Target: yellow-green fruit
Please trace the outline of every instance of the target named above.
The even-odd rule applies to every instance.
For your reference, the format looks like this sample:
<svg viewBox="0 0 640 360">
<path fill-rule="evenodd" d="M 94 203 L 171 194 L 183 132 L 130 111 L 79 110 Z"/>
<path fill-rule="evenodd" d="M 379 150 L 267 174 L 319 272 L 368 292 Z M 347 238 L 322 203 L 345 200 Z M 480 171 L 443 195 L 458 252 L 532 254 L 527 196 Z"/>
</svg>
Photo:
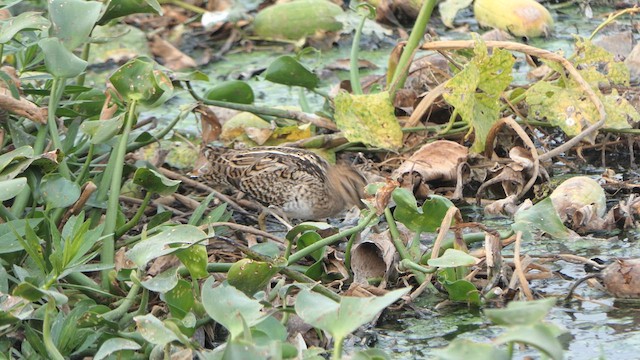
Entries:
<svg viewBox="0 0 640 360">
<path fill-rule="evenodd" d="M 516 36 L 533 37 L 545 36 L 549 35 L 553 27 L 553 20 L 548 10 L 543 6 L 534 0 L 475 0 L 474 5 L 474 13 L 478 23 L 482 26 L 497 28 L 508 32 Z"/>
</svg>

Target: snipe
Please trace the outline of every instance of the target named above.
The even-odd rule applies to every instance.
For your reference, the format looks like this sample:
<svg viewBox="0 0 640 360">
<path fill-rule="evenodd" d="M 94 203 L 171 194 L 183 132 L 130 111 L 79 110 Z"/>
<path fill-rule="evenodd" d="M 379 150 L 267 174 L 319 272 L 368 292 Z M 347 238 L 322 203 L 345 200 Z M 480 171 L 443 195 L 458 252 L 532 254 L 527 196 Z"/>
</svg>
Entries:
<svg viewBox="0 0 640 360">
<path fill-rule="evenodd" d="M 302 149 L 283 147 L 263 147 L 247 149 L 232 149 L 210 146 L 205 146 L 191 174 L 209 183 L 214 187 L 225 186 L 235 188 L 267 206 L 272 206 L 283 211 L 289 218 L 304 219 L 320 219 L 334 216 L 342 211 L 355 205 L 361 206 L 366 181 L 360 173 L 348 165 L 331 165 L 315 153 Z"/>
</svg>

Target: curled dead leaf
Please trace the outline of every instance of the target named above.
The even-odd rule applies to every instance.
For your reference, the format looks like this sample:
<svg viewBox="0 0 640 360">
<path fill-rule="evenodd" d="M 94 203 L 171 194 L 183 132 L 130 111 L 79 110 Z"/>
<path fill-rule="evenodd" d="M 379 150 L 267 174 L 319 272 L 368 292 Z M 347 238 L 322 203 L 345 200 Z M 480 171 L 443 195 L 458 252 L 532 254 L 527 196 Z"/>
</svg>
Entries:
<svg viewBox="0 0 640 360">
<path fill-rule="evenodd" d="M 605 268 L 602 273 L 603 281 L 606 290 L 614 296 L 621 298 L 640 298 L 640 259 L 619 259 Z"/>
<path fill-rule="evenodd" d="M 468 148 L 454 142 L 446 140 L 439 140 L 423 146 L 408 159 L 402 163 L 398 169 L 396 169 L 392 175 L 392 179 L 396 180 L 404 187 L 410 186 L 414 187 L 418 186 L 420 182 L 438 181 L 453 182 L 457 180 L 457 169 L 459 164 L 467 160 L 468 152 Z"/>
<path fill-rule="evenodd" d="M 388 230 L 378 234 L 370 234 L 352 247 L 351 254 L 351 266 L 354 277 L 354 283 L 364 284 L 368 284 L 370 279 L 381 279 L 380 287 L 385 287 L 387 280 L 391 277 L 395 275 L 395 265 L 398 261 L 396 254 L 395 248 L 391 240 L 390 232 Z M 409 236 L 406 231 L 400 234 L 408 240 Z"/>
</svg>

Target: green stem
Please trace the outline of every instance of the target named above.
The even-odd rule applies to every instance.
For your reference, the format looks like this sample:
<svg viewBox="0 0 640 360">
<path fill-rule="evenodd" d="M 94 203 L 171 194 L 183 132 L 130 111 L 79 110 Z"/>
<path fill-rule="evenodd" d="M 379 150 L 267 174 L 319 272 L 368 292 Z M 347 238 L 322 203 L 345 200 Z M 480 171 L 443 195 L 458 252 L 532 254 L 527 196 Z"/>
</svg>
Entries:
<svg viewBox="0 0 640 360">
<path fill-rule="evenodd" d="M 352 93 L 358 95 L 364 94 L 363 93 L 362 87 L 360 82 L 359 69 L 358 59 L 359 47 L 362 30 L 367 19 L 367 16 L 363 15 L 355 34 L 353 39 L 352 44 L 350 59 L 350 78 Z"/>
<path fill-rule="evenodd" d="M 230 269 L 233 264 L 231 263 L 208 263 L 206 267 L 207 272 L 212 273 L 221 273 L 226 272 Z M 187 276 L 190 274 L 188 269 L 183 265 L 181 265 L 178 269 L 178 274 L 181 276 Z"/>
<path fill-rule="evenodd" d="M 17 220 L 17 217 L 8 209 L 1 203 L 0 204 L 0 218 L 1 218 L 6 221 Z"/>
<path fill-rule="evenodd" d="M 458 111 L 455 107 L 450 117 L 449 121 L 444 129 L 441 129 L 438 133 L 438 135 L 442 135 L 445 134 L 452 129 L 458 114 Z"/>
<path fill-rule="evenodd" d="M 425 267 L 412 261 L 409 259 L 403 259 L 400 263 L 400 268 L 418 271 L 424 274 L 434 273 L 439 269 L 436 267 Z"/>
<path fill-rule="evenodd" d="M 114 265 L 115 237 L 116 224 L 119 211 L 119 198 L 121 187 L 124 163 L 127 147 L 127 143 L 134 122 L 136 105 L 136 101 L 132 101 L 129 105 L 128 111 L 126 115 L 123 131 L 113 155 L 114 161 L 109 163 L 114 166 L 111 176 L 111 181 L 103 234 L 106 235 L 102 245 L 101 260 L 103 264 L 110 265 Z M 111 270 L 107 269 L 102 271 L 102 285 L 106 290 L 109 286 L 109 277 L 108 275 Z"/>
<path fill-rule="evenodd" d="M 188 3 L 181 0 L 163 0 L 165 1 L 160 1 L 160 3 L 169 3 L 183 8 L 184 9 L 194 12 L 201 15 L 207 12 L 205 10 L 194 5 Z"/>
<path fill-rule="evenodd" d="M 136 150 L 147 145 L 155 142 L 165 137 L 175 126 L 179 121 L 183 120 L 190 114 L 197 104 L 194 104 L 193 106 L 183 110 L 168 124 L 166 126 L 162 126 L 160 131 L 154 134 L 152 134 L 152 138 L 146 141 L 142 142 L 135 142 L 127 146 L 127 152 L 131 152 Z"/>
<path fill-rule="evenodd" d="M 352 274 L 351 265 L 351 250 L 355 241 L 357 233 L 355 233 L 350 236 L 345 249 L 344 257 L 345 255 L 345 260 L 344 260 L 347 271 L 349 271 L 349 274 Z"/>
<path fill-rule="evenodd" d="M 351 235 L 361 231 L 376 217 L 375 211 L 371 211 L 359 224 L 347 230 L 338 233 L 323 239 L 293 254 L 288 258 L 287 265 L 288 266 L 295 263 L 308 255 L 321 248 L 332 244 L 336 242 L 345 237 L 351 236 Z"/>
<path fill-rule="evenodd" d="M 387 221 L 392 240 L 393 243 L 397 251 L 400 256 L 401 260 L 405 260 L 405 259 L 413 261 L 410 256 L 402 240 L 402 238 L 399 232 L 394 218 L 389 207 L 385 208 L 385 217 Z M 418 283 L 422 283 L 426 280 L 424 273 L 420 271 L 413 269 L 412 271 Z"/>
<path fill-rule="evenodd" d="M 82 59 L 86 61 L 88 60 L 91 46 L 91 42 L 88 42 L 84 44 L 81 56 Z M 76 79 L 76 84 L 79 86 L 84 86 L 84 84 L 86 77 L 86 72 L 82 72 Z"/>
<path fill-rule="evenodd" d="M 147 191 L 143 200 L 143 201 L 135 215 L 125 224 L 116 230 L 115 237 L 117 239 L 119 238 L 136 225 L 138 224 L 147 207 L 147 206 L 150 201 L 152 196 L 152 192 Z"/>
<path fill-rule="evenodd" d="M 423 37 L 432 12 L 437 0 L 425 0 L 422 4 L 420 11 L 403 52 L 401 56 L 392 79 L 393 89 L 391 89 L 391 99 L 395 98 L 395 91 L 398 89 L 403 87 L 408 74 L 408 69 L 416 49 L 418 48 L 420 42 Z"/>
<path fill-rule="evenodd" d="M 89 174 L 90 165 L 93 157 L 94 149 L 94 144 L 90 144 L 86 158 L 76 180 L 76 184 L 80 185 L 84 183 Z"/>
<path fill-rule="evenodd" d="M 54 299 L 50 297 L 45 310 L 43 325 L 43 341 L 46 349 L 48 353 L 47 355 L 50 359 L 59 360 L 64 360 L 64 358 L 57 348 L 53 342 L 51 335 L 51 329 L 52 325 L 51 322 L 51 318 L 56 309 L 55 303 Z"/>
<path fill-rule="evenodd" d="M 136 300 L 139 291 L 141 287 L 139 280 L 135 279 L 126 297 L 120 304 L 117 308 L 108 312 L 103 314 L 102 317 L 107 320 L 112 321 L 116 321 L 124 316 Z M 136 272 L 132 272 L 131 275 L 133 276 L 137 276 Z"/>
<path fill-rule="evenodd" d="M 63 152 L 63 146 L 59 136 L 55 114 L 64 90 L 66 79 L 62 78 L 54 78 L 52 84 L 48 107 L 48 116 L 47 123 L 50 136 L 55 147 Z M 66 158 L 63 158 L 60 163 L 58 168 L 61 175 L 70 180 L 71 178 L 71 174 L 66 162 Z"/>
<path fill-rule="evenodd" d="M 341 337 L 335 337 L 334 340 L 334 346 L 332 354 L 332 360 L 340 360 L 341 358 L 342 353 L 343 349 L 343 343 L 344 339 Z"/>
</svg>

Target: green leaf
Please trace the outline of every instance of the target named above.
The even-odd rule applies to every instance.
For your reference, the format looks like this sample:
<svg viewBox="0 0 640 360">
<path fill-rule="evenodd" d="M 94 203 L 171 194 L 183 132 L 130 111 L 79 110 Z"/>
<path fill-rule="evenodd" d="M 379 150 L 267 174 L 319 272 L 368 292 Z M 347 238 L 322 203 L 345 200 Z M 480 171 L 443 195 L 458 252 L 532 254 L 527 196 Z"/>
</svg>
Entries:
<svg viewBox="0 0 640 360">
<path fill-rule="evenodd" d="M 515 325 L 530 325 L 538 323 L 544 319 L 556 302 L 556 298 L 548 298 L 540 300 L 521 302 L 517 301 L 513 301 L 508 304 L 506 308 L 500 309 L 485 309 L 484 313 L 494 324 L 510 326 Z"/>
<path fill-rule="evenodd" d="M 251 87 L 246 82 L 238 80 L 232 80 L 216 85 L 207 91 L 204 97 L 205 99 L 244 104 L 251 104 L 254 100 L 254 93 Z"/>
<path fill-rule="evenodd" d="M 476 152 L 480 152 L 484 150 L 486 138 L 493 124 L 498 120 L 500 113 L 500 97 L 512 80 L 511 72 L 515 60 L 509 51 L 495 48 L 489 56 L 485 42 L 476 37 L 477 41 L 473 59 L 463 69 L 447 82 L 446 91 L 443 95 L 445 101 L 454 106 L 460 117 L 474 129 L 475 137 L 474 143 L 471 149 Z"/>
<path fill-rule="evenodd" d="M 88 42 L 90 34 L 97 21 L 100 16 L 102 8 L 102 3 L 96 1 L 76 0 L 49 0 L 49 15 L 52 21 L 52 36 L 61 40 L 67 50 L 74 50 L 79 46 Z"/>
<path fill-rule="evenodd" d="M 105 341 L 100 347 L 93 357 L 94 360 L 101 360 L 106 358 L 112 354 L 125 350 L 138 350 L 142 347 L 137 343 L 131 340 L 123 338 L 112 338 Z"/>
<path fill-rule="evenodd" d="M 0 326 L 3 326 L 13 324 L 23 320 L 27 320 L 33 313 L 34 309 L 30 301 L 20 297 L 8 295 L 6 293 L 2 295 L 2 301 L 0 301 Z M 4 271 L 4 269 L 0 270 L 0 271 Z"/>
<path fill-rule="evenodd" d="M 156 0 L 111 0 L 106 10 L 100 19 L 98 23 L 102 25 L 107 23 L 111 20 L 121 17 L 133 14 L 149 13 L 162 14 L 162 9 Z"/>
<path fill-rule="evenodd" d="M 307 231 L 301 235 L 298 239 L 297 244 L 297 252 L 323 239 L 317 232 L 313 231 Z M 309 255 L 315 259 L 313 260 L 319 261 L 323 259 L 325 250 L 326 247 L 322 247 Z"/>
<path fill-rule="evenodd" d="M 339 31 L 342 27 L 342 23 L 335 18 L 339 15 L 343 13 L 341 7 L 326 0 L 298 0 L 287 3 L 282 3 L 270 6 L 260 11 L 256 16 L 253 22 L 253 28 L 255 33 L 260 37 L 268 39 L 274 39 L 297 40 L 314 34 L 318 31 Z"/>
<path fill-rule="evenodd" d="M 476 264 L 478 261 L 478 259 L 462 251 L 454 249 L 447 249 L 442 256 L 435 259 L 428 260 L 427 265 L 442 268 L 452 268 L 462 266 L 470 266 Z"/>
<path fill-rule="evenodd" d="M 171 330 L 160 320 L 151 314 L 148 314 L 143 316 L 136 316 L 133 318 L 136 323 L 138 333 L 146 340 L 150 343 L 163 346 L 173 341 L 178 341 L 179 339 L 177 335 Z"/>
<path fill-rule="evenodd" d="M 465 303 L 479 306 L 481 303 L 480 294 L 477 288 L 470 282 L 462 279 L 455 281 L 443 281 L 442 284 L 445 288 L 449 296 L 449 300 L 456 302 L 463 302 Z"/>
<path fill-rule="evenodd" d="M 35 218 L 33 219 L 22 219 L 9 221 L 9 222 L 0 224 L 0 254 L 9 253 L 24 250 L 22 243 L 17 238 L 25 236 L 27 229 L 26 223 L 28 222 L 28 229 L 31 229 L 37 226 L 43 219 L 41 218 Z M 39 241 L 34 245 L 39 248 Z"/>
<path fill-rule="evenodd" d="M 8 200 L 13 198 L 16 196 L 26 188 L 28 188 L 27 181 L 28 180 L 24 177 L 17 178 L 8 180 L 0 180 L 0 202 Z"/>
<path fill-rule="evenodd" d="M 273 262 L 272 263 L 256 261 L 244 258 L 238 261 L 232 265 L 228 272 L 227 279 L 228 283 L 244 293 L 248 296 L 252 296 L 257 292 L 265 288 L 269 281 L 285 264 Z"/>
<path fill-rule="evenodd" d="M 169 78 L 166 74 L 158 70 L 154 70 L 154 61 L 146 57 L 138 57 L 131 60 L 116 70 L 109 79 L 111 83 L 121 96 L 130 101 L 136 101 L 147 106 L 155 106 L 159 105 L 169 97 L 173 92 L 173 87 Z"/>
<path fill-rule="evenodd" d="M 300 292 L 296 300 L 295 307 L 296 313 L 306 322 L 313 326 L 328 332 L 337 340 L 341 341 L 346 336 L 374 318 L 376 314 L 409 292 L 410 288 L 405 288 L 392 291 L 380 297 L 341 297 L 341 302 L 337 303 L 325 296 L 311 291 L 307 289 Z"/>
<path fill-rule="evenodd" d="M 81 124 L 80 129 L 82 132 L 88 135 L 92 144 L 101 144 L 110 142 L 119 131 L 123 124 L 124 120 L 124 113 L 111 119 L 105 120 L 101 120 L 85 121 Z"/>
<path fill-rule="evenodd" d="M 34 160 L 33 149 L 29 146 L 22 146 L 10 152 L 0 155 L 0 180 L 7 180 L 12 179 L 25 170 Z"/>
<path fill-rule="evenodd" d="M 59 174 L 46 174 L 43 178 L 40 186 L 43 198 L 46 202 L 48 207 L 57 208 L 65 208 L 75 203 L 80 196 L 81 191 L 79 186 L 75 183 L 63 177 Z"/>
<path fill-rule="evenodd" d="M 25 30 L 36 30 L 45 31 L 50 26 L 50 22 L 46 18 L 42 17 L 40 13 L 28 11 L 20 14 L 1 23 L 0 32 L 0 43 L 5 44 L 11 40 L 18 32 Z"/>
<path fill-rule="evenodd" d="M 285 55 L 278 58 L 271 63 L 264 74 L 265 79 L 271 82 L 291 86 L 298 86 L 312 90 L 318 86 L 320 80 L 316 75 L 309 70 L 296 59 L 289 55 Z"/>
<path fill-rule="evenodd" d="M 38 287 L 30 283 L 26 282 L 22 282 L 13 289 L 13 295 L 22 297 L 28 300 L 33 302 L 38 301 L 43 298 L 50 297 L 55 300 L 56 305 L 62 305 L 68 303 L 68 297 L 65 295 L 55 290 L 46 290 Z"/>
<path fill-rule="evenodd" d="M 208 276 L 208 273 L 206 269 L 208 261 L 208 256 L 206 246 L 200 244 L 196 244 L 185 249 L 179 250 L 175 254 L 186 268 L 188 269 L 190 274 L 193 279 L 199 279 Z"/>
<path fill-rule="evenodd" d="M 362 142 L 363 144 L 392 150 L 399 149 L 402 145 L 403 134 L 401 128 L 395 115 L 395 110 L 387 91 L 374 94 L 358 95 L 352 95 L 342 90 L 334 99 L 335 105 L 335 113 L 336 125 L 350 142 Z"/>
<path fill-rule="evenodd" d="M 141 281 L 141 285 L 145 288 L 151 291 L 161 293 L 166 293 L 177 285 L 179 280 L 177 272 L 179 267 L 173 267 L 155 276 L 145 280 Z"/>
<path fill-rule="evenodd" d="M 207 235 L 201 230 L 194 226 L 188 225 L 178 225 L 169 228 L 158 234 L 136 244 L 133 248 L 126 252 L 126 257 L 133 261 L 139 268 L 145 267 L 148 262 L 158 257 L 173 253 L 181 249 L 186 248 L 207 238 Z"/>
<path fill-rule="evenodd" d="M 458 360 L 463 359 L 486 360 L 509 360 L 511 358 L 506 350 L 497 348 L 491 344 L 477 343 L 465 339 L 455 338 L 445 349 L 435 349 L 434 354 L 438 359 L 445 360 Z"/>
<path fill-rule="evenodd" d="M 564 225 L 557 213 L 553 205 L 551 198 L 546 198 L 528 209 L 517 212 L 514 216 L 514 223 L 512 227 L 514 231 L 522 231 L 528 239 L 532 237 L 531 230 L 534 229 L 545 232 L 554 238 L 568 238 L 573 235 Z"/>
<path fill-rule="evenodd" d="M 181 181 L 169 179 L 163 175 L 152 169 L 146 168 L 137 168 L 132 181 L 136 184 L 141 186 L 147 190 L 162 195 L 170 195 L 176 191 Z"/>
<path fill-rule="evenodd" d="M 75 55 L 69 50 L 56 38 L 46 38 L 39 41 L 38 44 L 44 53 L 45 65 L 48 72 L 57 78 L 71 78 L 79 75 L 84 72 L 88 64 L 87 61 L 83 60 Z"/>
<path fill-rule="evenodd" d="M 258 301 L 248 297 L 242 292 L 225 282 L 216 287 L 213 287 L 215 281 L 213 277 L 209 277 L 202 286 L 202 296 L 204 309 L 211 318 L 223 326 L 230 332 L 231 340 L 236 339 L 244 330 L 245 325 L 251 327 L 259 323 L 265 319 L 267 315 L 262 311 L 263 307 Z"/>
<path fill-rule="evenodd" d="M 564 359 L 562 346 L 557 337 L 557 333 L 554 326 L 550 324 L 537 323 L 533 325 L 517 326 L 510 329 L 505 333 L 497 337 L 494 341 L 499 344 L 513 342 L 521 343 L 535 347 L 546 355 L 555 360 L 560 360 Z"/>
<path fill-rule="evenodd" d="M 393 200 L 397 204 L 393 214 L 395 219 L 414 232 L 434 232 L 440 227 L 445 216 L 449 208 L 455 206 L 450 200 L 444 197 L 436 195 L 431 195 L 423 204 L 421 208 L 417 208 L 417 202 L 414 196 L 409 190 L 402 188 L 395 188 L 392 194 Z"/>
<path fill-rule="evenodd" d="M 192 287 L 190 282 L 181 279 L 172 289 L 165 294 L 164 299 L 173 317 L 181 319 L 191 310 L 195 302 Z"/>
</svg>

